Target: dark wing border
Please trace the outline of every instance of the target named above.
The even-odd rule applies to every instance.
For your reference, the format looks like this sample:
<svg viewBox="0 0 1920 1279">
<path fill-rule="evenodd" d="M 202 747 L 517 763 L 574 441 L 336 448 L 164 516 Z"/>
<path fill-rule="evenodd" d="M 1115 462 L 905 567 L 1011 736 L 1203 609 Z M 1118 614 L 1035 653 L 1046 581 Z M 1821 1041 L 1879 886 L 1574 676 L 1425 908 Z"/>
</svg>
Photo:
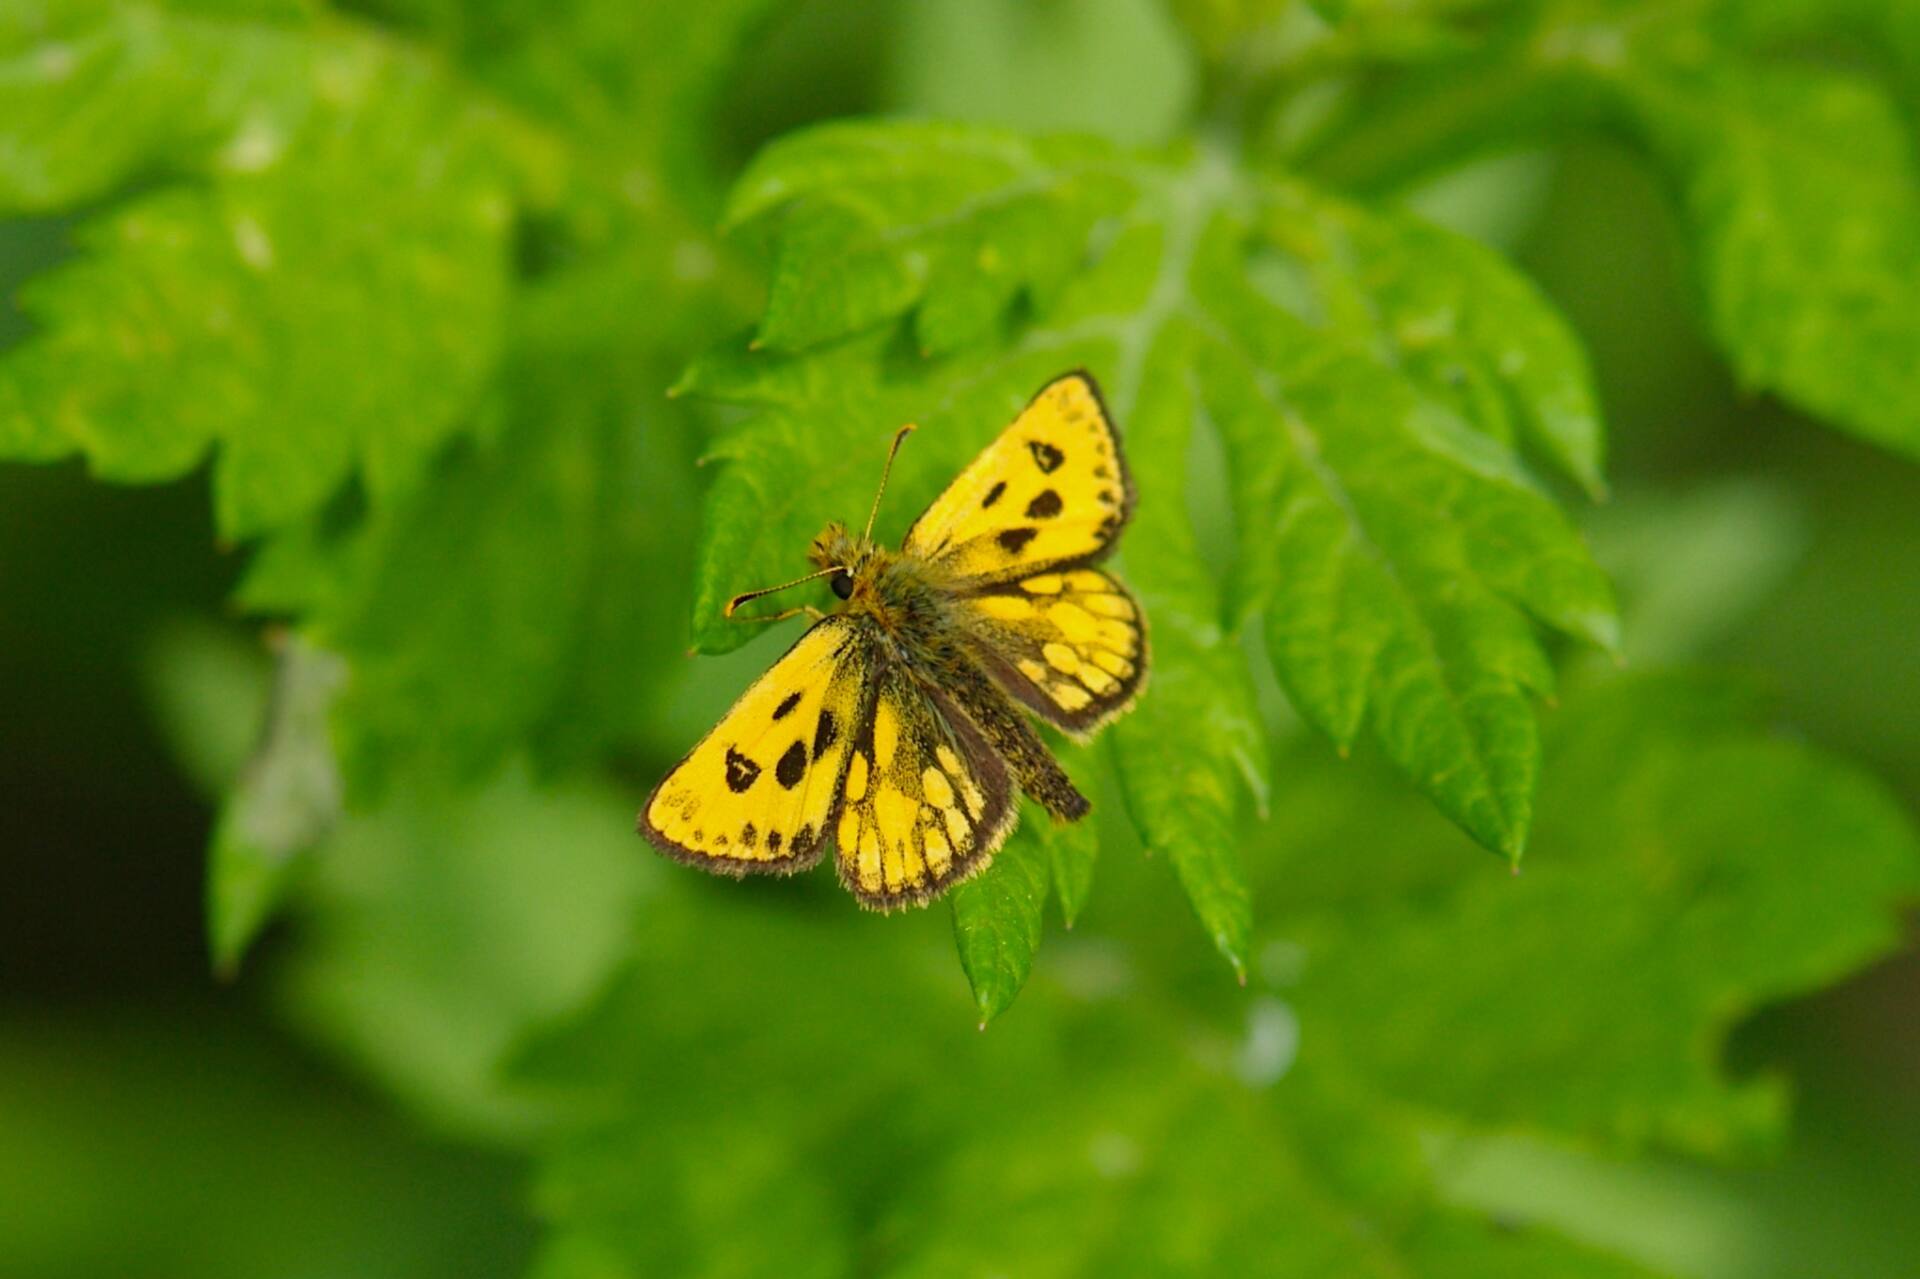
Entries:
<svg viewBox="0 0 1920 1279">
<path fill-rule="evenodd" d="M 872 682 L 872 694 L 861 720 L 861 730 L 854 747 L 872 758 L 874 711 L 885 679 L 895 678 L 927 702 L 936 722 L 947 728 L 962 759 L 975 772 L 986 803 L 976 830 L 982 835 L 981 843 L 963 860 L 955 859 L 944 878 L 893 894 L 868 894 L 847 871 L 847 860 L 838 855 L 837 843 L 840 803 L 836 803 L 833 827 L 836 844 L 835 870 L 841 882 L 863 907 L 883 913 L 926 905 L 986 869 L 1016 826 L 1018 817 L 1018 792 L 1006 763 L 977 726 L 944 692 L 919 678 L 902 664 L 879 658 L 884 667 Z"/>
<path fill-rule="evenodd" d="M 1054 387 L 1064 381 L 1079 378 L 1091 394 L 1112 437 L 1122 493 L 1121 507 L 1103 544 L 1092 551 L 1080 556 L 1019 566 L 1013 576 L 967 579 L 965 588 L 956 593 L 967 595 L 992 591 L 1018 578 L 1098 564 L 1112 554 L 1122 533 L 1133 518 L 1137 497 L 1121 429 L 1097 380 L 1084 366 L 1078 366 L 1051 378 L 1037 390 L 1003 431 L 1008 430 Z M 901 542 L 903 549 L 912 542 L 920 523 L 945 494 L 944 490 L 933 498 L 910 525 Z"/>
<path fill-rule="evenodd" d="M 664 856 L 677 863 L 739 880 L 751 875 L 789 876 L 811 869 L 822 859 L 844 803 L 845 776 L 852 752 L 843 759 L 833 783 L 834 797 L 821 829 L 801 846 L 798 840 L 790 844 L 792 851 L 772 861 L 725 858 L 691 849 L 669 838 L 649 820 L 648 813 L 665 782 L 679 771 L 733 713 L 732 706 L 704 736 L 666 772 L 644 800 L 636 819 L 637 832 Z M 809 626 L 736 700 L 735 706 L 776 670 L 799 646 L 825 626 L 846 626 L 849 644 L 863 644 L 869 654 L 875 648 L 858 619 L 845 614 L 832 614 Z M 870 736 L 875 678 L 870 672 L 860 691 L 855 729 Z"/>
<path fill-rule="evenodd" d="M 1118 691 L 1105 701 L 1097 699 L 1077 713 L 1064 710 L 1007 660 L 1000 647 L 976 632 L 966 629 L 968 652 L 1002 690 L 1047 723 L 1062 730 L 1078 741 L 1084 741 L 1101 728 L 1132 708 L 1146 687 L 1152 659 L 1150 629 L 1144 609 L 1125 583 L 1103 569 L 1093 569 L 1103 574 L 1116 590 L 1132 604 L 1141 647 L 1133 660 L 1134 671 L 1119 683 Z M 963 599 L 995 594 L 1027 596 L 1019 590 L 1019 581 L 1029 577 L 1094 567 L 1090 562 L 1080 562 L 1067 569 L 1047 569 L 984 590 L 969 592 Z"/>
</svg>

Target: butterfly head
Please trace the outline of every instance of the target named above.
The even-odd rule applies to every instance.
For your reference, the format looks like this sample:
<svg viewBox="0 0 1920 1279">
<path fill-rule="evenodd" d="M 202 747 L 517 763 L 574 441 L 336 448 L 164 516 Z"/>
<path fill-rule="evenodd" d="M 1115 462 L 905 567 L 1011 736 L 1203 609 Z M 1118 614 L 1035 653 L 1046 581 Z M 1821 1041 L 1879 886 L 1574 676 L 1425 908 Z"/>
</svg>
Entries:
<svg viewBox="0 0 1920 1279">
<path fill-rule="evenodd" d="M 863 536 L 855 537 L 844 524 L 836 521 L 827 525 L 811 544 L 808 553 L 810 561 L 823 570 L 833 570 L 829 584 L 835 595 L 844 601 L 852 596 L 859 582 L 870 575 L 875 549 L 871 540 Z"/>
</svg>

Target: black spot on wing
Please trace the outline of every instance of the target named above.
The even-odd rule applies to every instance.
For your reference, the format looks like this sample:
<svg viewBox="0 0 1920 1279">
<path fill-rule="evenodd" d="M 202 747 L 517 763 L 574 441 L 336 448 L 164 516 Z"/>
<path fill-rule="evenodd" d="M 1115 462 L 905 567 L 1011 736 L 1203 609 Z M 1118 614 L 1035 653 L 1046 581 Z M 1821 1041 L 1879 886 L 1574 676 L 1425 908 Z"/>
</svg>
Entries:
<svg viewBox="0 0 1920 1279">
<path fill-rule="evenodd" d="M 1058 493 L 1052 489 L 1047 489 L 1034 497 L 1027 507 L 1025 513 L 1027 517 L 1037 519 L 1057 517 L 1063 509 L 1064 504 Z"/>
<path fill-rule="evenodd" d="M 777 854 L 781 847 L 784 838 L 778 830 L 769 832 L 767 839 L 767 847 L 770 852 Z"/>
<path fill-rule="evenodd" d="M 758 833 L 754 823 L 748 822 L 744 826 L 741 832 L 741 843 L 750 850 L 756 846 Z"/>
<path fill-rule="evenodd" d="M 1057 447 L 1044 441 L 1033 440 L 1027 443 L 1038 467 L 1043 473 L 1052 474 L 1064 461 L 1064 453 Z"/>
<path fill-rule="evenodd" d="M 1005 492 L 1007 484 L 1003 481 L 997 481 L 986 495 L 982 502 L 982 509 L 992 508 Z"/>
<path fill-rule="evenodd" d="M 837 722 L 831 710 L 823 709 L 818 721 L 813 743 L 813 757 L 818 758 L 838 739 L 838 727 Z"/>
<path fill-rule="evenodd" d="M 1030 527 L 1021 527 L 1003 530 L 995 537 L 998 544 L 1009 554 L 1019 554 L 1037 534 L 1038 530 Z"/>
<path fill-rule="evenodd" d="M 805 745 L 799 741 L 794 741 L 781 756 L 776 765 L 776 779 L 783 788 L 790 790 L 794 788 L 806 774 L 807 752 Z"/>
<path fill-rule="evenodd" d="M 747 792 L 757 780 L 762 770 L 754 761 L 740 753 L 736 748 L 729 746 L 726 754 L 725 765 L 726 785 L 736 794 Z"/>
<path fill-rule="evenodd" d="M 795 691 L 780 702 L 772 714 L 772 719 L 776 721 L 781 720 L 797 706 L 802 696 L 801 692 Z"/>
</svg>

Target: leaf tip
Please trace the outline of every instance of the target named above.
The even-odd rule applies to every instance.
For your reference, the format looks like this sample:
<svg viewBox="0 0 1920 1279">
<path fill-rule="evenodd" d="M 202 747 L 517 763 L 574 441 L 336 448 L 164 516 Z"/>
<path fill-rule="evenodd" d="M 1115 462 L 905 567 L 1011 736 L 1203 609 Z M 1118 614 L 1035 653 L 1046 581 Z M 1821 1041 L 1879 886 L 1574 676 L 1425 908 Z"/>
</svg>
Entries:
<svg viewBox="0 0 1920 1279">
<path fill-rule="evenodd" d="M 1242 946 L 1227 932 L 1223 930 L 1214 932 L 1213 938 L 1216 948 L 1232 969 L 1238 984 L 1244 988 L 1248 983 L 1248 970 Z"/>
<path fill-rule="evenodd" d="M 1584 615 L 1578 619 L 1579 631 L 1599 648 L 1619 661 L 1623 654 L 1623 637 L 1621 625 L 1618 615 L 1612 612 L 1597 612 Z"/>
</svg>

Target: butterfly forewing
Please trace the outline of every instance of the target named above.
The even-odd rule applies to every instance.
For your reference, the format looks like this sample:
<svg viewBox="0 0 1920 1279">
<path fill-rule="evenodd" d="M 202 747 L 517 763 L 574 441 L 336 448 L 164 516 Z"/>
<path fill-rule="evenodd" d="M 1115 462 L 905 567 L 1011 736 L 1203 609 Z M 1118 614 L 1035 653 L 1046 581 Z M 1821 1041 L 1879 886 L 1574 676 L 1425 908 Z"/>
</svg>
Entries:
<svg viewBox="0 0 1920 1279">
<path fill-rule="evenodd" d="M 813 865 L 832 838 L 840 877 L 863 905 L 882 910 L 926 902 L 987 865 L 1015 822 L 1016 783 L 1062 821 L 1082 817 L 1089 805 L 1016 705 L 1071 733 L 1085 735 L 1132 704 L 1145 680 L 1148 637 L 1139 605 L 1114 577 L 1090 565 L 1110 550 L 1131 512 L 1133 494 L 1119 439 L 1089 375 L 1074 372 L 1053 380 L 916 521 L 897 555 L 832 524 L 815 545 L 816 564 L 832 573 L 845 610 L 819 622 L 737 702 L 711 734 L 664 779 L 641 812 L 640 830 L 674 858 L 722 873 L 787 872 Z"/>
<path fill-rule="evenodd" d="M 836 828 L 837 867 L 844 884 L 866 905 L 883 910 L 928 900 L 983 867 L 1005 838 L 1014 818 L 1012 790 L 1006 767 L 967 718 L 894 664 L 877 676 L 871 712 L 855 745 L 845 778 L 845 800 Z"/>
<path fill-rule="evenodd" d="M 1078 371 L 1053 380 L 917 520 L 905 538 L 904 552 L 927 558 L 963 583 L 990 584 L 1097 557 L 1108 549 L 1131 512 L 1132 490 L 1118 438 L 1091 377 Z"/>
<path fill-rule="evenodd" d="M 640 814 L 641 832 L 678 859 L 723 873 L 789 872 L 815 865 L 826 843 L 861 713 L 869 698 L 865 686 L 871 667 L 869 623 L 835 615 L 817 623 L 743 695 L 709 735 L 661 781 Z"/>
<path fill-rule="evenodd" d="M 1124 585 L 1100 569 L 1083 568 L 1032 576 L 958 600 L 954 609 L 974 641 L 970 646 L 1002 686 L 1048 721 L 1074 734 L 1087 734 L 1129 707 L 1142 686 L 1148 662 L 1144 615 Z"/>
</svg>

